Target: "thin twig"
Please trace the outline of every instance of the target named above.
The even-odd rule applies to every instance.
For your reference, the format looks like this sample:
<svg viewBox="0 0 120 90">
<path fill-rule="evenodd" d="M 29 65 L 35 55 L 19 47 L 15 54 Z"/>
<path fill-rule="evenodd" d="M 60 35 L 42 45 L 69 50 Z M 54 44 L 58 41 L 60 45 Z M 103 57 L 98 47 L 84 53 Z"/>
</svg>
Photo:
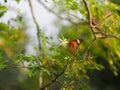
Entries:
<svg viewBox="0 0 120 90">
<path fill-rule="evenodd" d="M 114 38 L 120 40 L 120 37 L 116 36 L 118 35 L 112 34 L 108 34 L 104 32 L 106 30 L 104 30 L 98 26 L 94 27 L 99 30 L 98 34 L 99 32 L 102 36 L 103 34 L 103 38 L 100 39 L 107 38 Z"/>
<path fill-rule="evenodd" d="M 28 0 L 30 8 L 32 15 L 32 17 L 36 26 L 37 32 L 38 46 L 38 54 L 44 53 L 43 52 L 43 50 L 42 49 L 40 36 L 41 34 L 41 30 L 37 21 L 34 14 L 32 5 L 31 0 Z M 41 70 L 39 77 L 39 86 L 41 89 L 42 85 L 42 72 Z M 37 56 L 37 57 L 39 61 L 39 56 Z M 37 62 L 40 64 L 41 66 L 41 62 Z"/>
<path fill-rule="evenodd" d="M 86 57 L 90 48 L 91 48 L 93 44 L 96 40 L 96 38 L 94 38 L 90 44 L 88 46 L 83 57 L 83 60 L 86 60 Z"/>
<path fill-rule="evenodd" d="M 108 18 L 112 16 L 114 14 L 111 13 L 109 14 L 97 23 L 96 26 L 98 26 Z"/>
<path fill-rule="evenodd" d="M 93 18 L 91 14 L 86 0 L 83 0 L 83 1 L 85 5 L 85 7 L 88 13 L 88 18 L 90 26 L 92 27 L 92 18 Z"/>
<path fill-rule="evenodd" d="M 38 44 L 38 48 L 40 52 L 42 49 L 41 44 L 40 40 L 41 42 L 40 38 L 41 30 L 38 23 L 37 22 L 37 21 L 34 14 L 32 5 L 31 0 L 28 0 L 30 8 L 32 15 L 32 17 L 36 26 L 37 30 L 37 34 Z"/>
<path fill-rule="evenodd" d="M 93 27 L 95 23 L 94 20 L 94 19 L 90 11 L 86 0 L 83 0 L 85 7 L 88 13 L 88 15 L 89 25 L 94 36 L 94 39 L 96 39 L 95 32 L 94 31 L 94 27 Z"/>
<path fill-rule="evenodd" d="M 95 24 L 94 19 L 90 11 L 86 0 L 83 0 L 85 6 L 88 13 L 88 15 L 89 25 L 94 36 L 94 38 L 90 44 L 88 46 L 86 50 L 84 55 L 83 60 L 85 60 L 87 55 L 90 48 L 96 40 L 96 36 L 94 30 L 94 26 L 93 28 L 94 24 Z"/>
<path fill-rule="evenodd" d="M 47 82 L 49 83 L 39 89 L 40 90 L 45 90 L 45 88 L 49 87 L 51 85 L 55 82 L 56 82 L 59 77 L 63 74 L 64 74 L 65 71 L 67 67 L 67 66 L 66 64 L 62 72 L 58 74 L 57 74 L 55 78 L 49 82 Z"/>
<path fill-rule="evenodd" d="M 111 34 L 107 34 L 107 38 L 112 38 L 110 37 L 120 40 L 120 37 L 116 36 L 118 35 Z"/>
</svg>

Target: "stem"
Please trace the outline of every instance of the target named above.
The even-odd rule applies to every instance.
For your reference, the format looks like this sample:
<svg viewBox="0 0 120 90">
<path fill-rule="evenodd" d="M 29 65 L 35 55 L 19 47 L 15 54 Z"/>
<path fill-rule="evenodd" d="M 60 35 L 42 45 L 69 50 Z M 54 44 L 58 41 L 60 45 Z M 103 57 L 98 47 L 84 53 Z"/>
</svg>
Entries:
<svg viewBox="0 0 120 90">
<path fill-rule="evenodd" d="M 86 0 L 83 0 L 85 7 L 88 13 L 88 18 L 90 27 L 93 34 L 95 38 L 96 38 L 93 28 L 93 19 L 94 21 L 92 14 L 91 14 Z"/>
<path fill-rule="evenodd" d="M 56 82 L 59 77 L 64 74 L 65 71 L 67 67 L 67 66 L 66 64 L 62 72 L 56 75 L 56 77 L 45 85 L 45 86 L 42 87 L 38 90 L 45 90 L 45 88 L 49 87 L 51 85 L 55 82 Z"/>
<path fill-rule="evenodd" d="M 94 19 L 91 13 L 87 3 L 87 0 L 83 0 L 85 6 L 88 13 L 88 15 L 89 25 L 94 36 L 94 38 L 90 44 L 88 46 L 84 55 L 83 60 L 85 60 L 89 50 L 93 44 L 96 40 L 96 38 L 94 30 L 94 25 L 92 24 L 95 24 Z"/>
<path fill-rule="evenodd" d="M 40 38 L 41 30 L 37 21 L 35 18 L 35 17 L 32 5 L 31 0 L 28 0 L 31 12 L 32 16 L 33 19 L 36 26 L 37 32 L 38 45 L 38 48 L 40 52 L 42 49 L 41 44 L 40 40 L 41 42 Z"/>
<path fill-rule="evenodd" d="M 41 33 L 41 30 L 37 21 L 34 14 L 31 0 L 28 0 L 31 12 L 33 20 L 35 24 L 37 30 L 37 34 L 38 44 L 38 54 L 40 54 L 40 51 L 43 52 L 42 49 L 41 44 L 40 40 L 41 41 L 40 37 Z M 42 70 L 39 75 L 39 86 L 41 89 L 42 85 Z M 39 58 L 38 59 L 39 61 Z M 41 65 L 41 62 L 40 63 Z"/>
<path fill-rule="evenodd" d="M 90 44 L 88 46 L 85 52 L 83 59 L 84 61 L 86 59 L 89 49 L 91 48 L 93 44 L 96 40 L 96 38 L 94 38 Z"/>
</svg>

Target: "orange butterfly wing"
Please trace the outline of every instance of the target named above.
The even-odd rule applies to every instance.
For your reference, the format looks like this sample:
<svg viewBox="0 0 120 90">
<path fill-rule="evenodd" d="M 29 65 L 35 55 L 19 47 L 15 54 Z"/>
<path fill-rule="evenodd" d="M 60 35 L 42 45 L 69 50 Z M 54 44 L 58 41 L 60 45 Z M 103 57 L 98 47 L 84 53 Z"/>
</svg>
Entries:
<svg viewBox="0 0 120 90">
<path fill-rule="evenodd" d="M 75 41 L 77 40 L 73 40 L 69 42 L 69 49 L 71 53 L 75 54 L 77 47 L 79 46 L 77 42 Z"/>
<path fill-rule="evenodd" d="M 83 40 L 82 39 L 78 39 L 80 43 L 77 42 L 77 40 L 71 40 L 68 45 L 69 47 L 70 52 L 73 54 L 75 54 L 78 47 Z"/>
</svg>

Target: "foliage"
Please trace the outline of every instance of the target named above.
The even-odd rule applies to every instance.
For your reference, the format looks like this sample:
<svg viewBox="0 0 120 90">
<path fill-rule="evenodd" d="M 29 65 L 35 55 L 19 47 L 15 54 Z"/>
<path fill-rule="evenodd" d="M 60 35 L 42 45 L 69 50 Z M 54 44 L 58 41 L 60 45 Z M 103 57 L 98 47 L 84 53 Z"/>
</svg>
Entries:
<svg viewBox="0 0 120 90">
<path fill-rule="evenodd" d="M 20 52 L 25 49 L 22 49 L 22 48 L 24 44 L 25 38 L 25 34 L 23 30 L 16 26 L 15 27 L 11 27 L 11 28 L 6 24 L 2 22 L 1 21 L 0 26 L 1 32 L 0 30 L 1 34 L 0 32 L 0 39 L 1 37 L 0 41 L 0 45 L 2 48 L 2 49 L 10 59 L 16 52 L 17 55 L 17 52 Z"/>
<path fill-rule="evenodd" d="M 22 88 L 20 86 L 20 81 L 18 79 L 20 71 L 16 66 L 17 65 L 14 60 L 14 57 L 19 54 L 22 53 L 24 53 L 25 49 L 24 51 L 25 47 L 24 49 L 26 43 L 25 43 L 27 40 L 27 34 L 26 36 L 24 29 L 25 31 L 25 25 L 22 18 L 21 20 L 17 17 L 11 17 L 8 21 L 8 23 L 4 22 L 5 21 L 0 21 L 0 83 L 3 83 L 1 84 L 0 85 L 0 89 L 3 90 L 11 90 L 9 89 L 13 86 L 11 85 L 15 85 L 14 89 L 16 88 L 17 90 Z M 6 15 L 8 10 L 9 12 L 9 8 L 1 3 L 0 4 L 0 18 L 1 18 L 5 17 L 5 13 Z M 16 16 L 21 16 L 20 14 Z M 18 21 L 15 21 L 16 20 Z"/>
<path fill-rule="evenodd" d="M 1 17 L 6 13 L 7 9 L 7 7 L 3 5 L 2 6 L 0 2 L 0 17 Z"/>
</svg>

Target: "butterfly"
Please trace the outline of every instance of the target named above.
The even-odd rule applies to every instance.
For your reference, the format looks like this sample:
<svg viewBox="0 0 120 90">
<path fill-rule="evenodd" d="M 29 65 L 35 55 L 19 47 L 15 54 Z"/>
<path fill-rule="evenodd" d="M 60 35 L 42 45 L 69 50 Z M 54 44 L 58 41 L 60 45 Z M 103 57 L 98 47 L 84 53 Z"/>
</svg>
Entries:
<svg viewBox="0 0 120 90">
<path fill-rule="evenodd" d="M 77 50 L 77 49 L 83 40 L 84 39 L 76 39 L 69 41 L 68 45 L 69 49 L 72 54 L 76 54 Z"/>
</svg>

